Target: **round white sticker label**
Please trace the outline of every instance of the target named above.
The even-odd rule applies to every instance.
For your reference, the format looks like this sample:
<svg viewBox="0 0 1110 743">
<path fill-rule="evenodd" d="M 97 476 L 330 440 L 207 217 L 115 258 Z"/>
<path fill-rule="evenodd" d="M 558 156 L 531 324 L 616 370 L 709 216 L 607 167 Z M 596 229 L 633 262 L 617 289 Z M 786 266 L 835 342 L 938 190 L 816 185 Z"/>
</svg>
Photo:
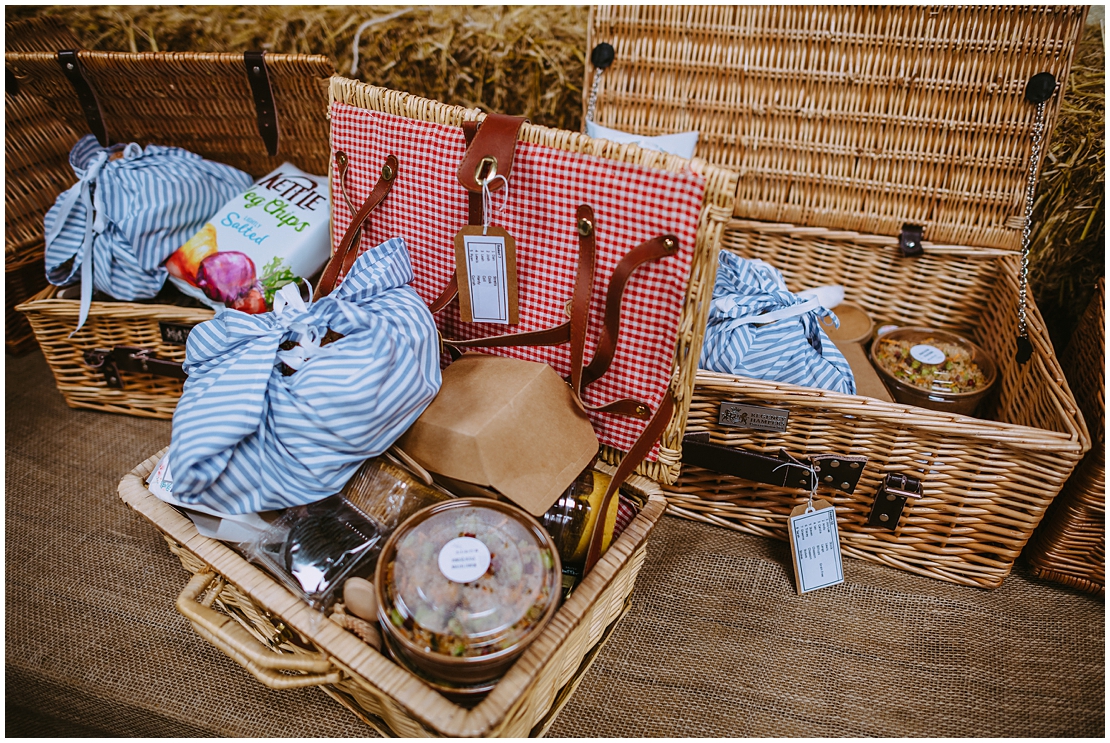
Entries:
<svg viewBox="0 0 1110 743">
<path fill-rule="evenodd" d="M 441 549 L 438 559 L 439 568 L 445 577 L 452 581 L 460 583 L 469 583 L 476 580 L 486 573 L 490 565 L 491 557 L 489 550 L 484 543 L 474 537 L 458 537 L 450 541 Z"/>
<path fill-rule="evenodd" d="M 916 360 L 922 363 L 934 365 L 944 362 L 946 357 L 942 350 L 930 345 L 921 344 L 913 346 L 910 350 L 911 356 Z"/>
</svg>

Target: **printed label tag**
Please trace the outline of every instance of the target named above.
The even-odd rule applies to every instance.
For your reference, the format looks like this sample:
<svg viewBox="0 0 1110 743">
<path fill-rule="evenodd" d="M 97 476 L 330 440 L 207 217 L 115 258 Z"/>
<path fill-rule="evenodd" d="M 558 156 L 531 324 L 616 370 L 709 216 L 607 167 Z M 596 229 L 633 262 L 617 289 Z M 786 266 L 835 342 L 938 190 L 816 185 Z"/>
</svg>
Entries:
<svg viewBox="0 0 1110 743">
<path fill-rule="evenodd" d="M 920 344 L 912 347 L 910 351 L 912 357 L 921 363 L 933 365 L 939 364 L 945 361 L 946 357 L 943 351 L 933 346 L 924 344 Z"/>
<path fill-rule="evenodd" d="M 453 582 L 464 583 L 473 582 L 485 574 L 489 567 L 491 560 L 491 556 L 489 550 L 484 543 L 474 537 L 458 537 L 450 541 L 441 549 L 438 559 L 438 564 L 443 575 Z"/>
<path fill-rule="evenodd" d="M 808 512 L 805 504 L 795 508 L 789 518 L 789 536 L 797 586 L 799 594 L 842 583 L 844 579 L 835 510 L 831 504 L 823 500 L 813 500 L 813 510 Z"/>
<path fill-rule="evenodd" d="M 482 226 L 467 225 L 456 236 L 456 267 L 462 320 L 466 322 L 508 324 L 518 324 L 517 283 L 515 253 L 515 242 L 505 229 L 495 226 L 486 227 L 484 235 Z"/>
<path fill-rule="evenodd" d="M 732 403 L 721 403 L 719 415 L 719 425 L 726 426 L 778 432 L 786 432 L 789 412 L 785 409 L 778 409 Z"/>
</svg>

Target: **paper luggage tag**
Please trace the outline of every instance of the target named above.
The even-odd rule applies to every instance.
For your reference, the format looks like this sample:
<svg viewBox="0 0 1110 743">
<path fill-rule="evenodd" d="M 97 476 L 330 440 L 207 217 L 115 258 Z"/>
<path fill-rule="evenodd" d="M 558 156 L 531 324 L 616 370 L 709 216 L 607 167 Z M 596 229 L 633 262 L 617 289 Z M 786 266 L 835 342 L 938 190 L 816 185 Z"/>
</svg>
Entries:
<svg viewBox="0 0 1110 743">
<path fill-rule="evenodd" d="M 455 238 L 456 262 L 461 318 L 465 322 L 477 322 L 515 325 L 519 323 L 517 278 L 514 240 L 506 230 L 494 225 L 487 226 L 469 225 L 462 228 Z"/>
<path fill-rule="evenodd" d="M 828 501 L 814 500 L 794 508 L 788 520 L 789 538 L 798 593 L 802 594 L 822 588 L 844 583 L 841 551 L 834 507 Z"/>
</svg>

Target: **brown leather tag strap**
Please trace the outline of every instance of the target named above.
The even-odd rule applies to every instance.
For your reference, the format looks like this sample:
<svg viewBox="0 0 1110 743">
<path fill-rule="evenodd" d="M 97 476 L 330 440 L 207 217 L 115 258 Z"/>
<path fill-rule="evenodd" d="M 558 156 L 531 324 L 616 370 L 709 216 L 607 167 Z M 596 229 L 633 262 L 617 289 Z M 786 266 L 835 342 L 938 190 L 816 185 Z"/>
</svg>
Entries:
<svg viewBox="0 0 1110 743">
<path fill-rule="evenodd" d="M 579 237 L 580 247 L 575 286 L 572 295 L 570 312 L 571 318 L 570 346 L 571 369 L 571 386 L 576 396 L 581 399 L 585 341 L 588 329 L 589 307 L 592 294 L 596 267 L 596 239 L 595 216 L 591 206 L 583 204 L 576 209 L 576 227 Z"/>
<path fill-rule="evenodd" d="M 482 185 L 478 178 L 491 179 L 497 174 L 509 179 L 520 128 L 526 122 L 525 118 L 490 113 L 478 126 L 477 133 L 468 147 L 457 173 L 459 181 L 468 191 L 481 193 Z M 489 183 L 490 192 L 495 191 L 503 186 L 501 180 Z"/>
<path fill-rule="evenodd" d="M 607 513 L 611 499 L 617 495 L 620 485 L 630 476 L 649 453 L 671 420 L 675 407 L 675 399 L 669 388 L 662 401 L 644 430 L 621 461 L 602 500 L 598 513 L 603 514 Z M 593 567 L 601 556 L 601 546 L 604 535 L 604 528 L 596 528 L 591 539 L 583 574 L 587 574 Z"/>
<path fill-rule="evenodd" d="M 388 155 L 384 164 L 380 177 L 364 203 L 352 219 L 338 247 L 325 267 L 315 294 L 317 298 L 326 296 L 335 289 L 340 276 L 346 274 L 357 260 L 362 227 L 372 211 L 386 198 L 396 178 L 398 170 L 398 162 L 396 156 Z"/>
</svg>

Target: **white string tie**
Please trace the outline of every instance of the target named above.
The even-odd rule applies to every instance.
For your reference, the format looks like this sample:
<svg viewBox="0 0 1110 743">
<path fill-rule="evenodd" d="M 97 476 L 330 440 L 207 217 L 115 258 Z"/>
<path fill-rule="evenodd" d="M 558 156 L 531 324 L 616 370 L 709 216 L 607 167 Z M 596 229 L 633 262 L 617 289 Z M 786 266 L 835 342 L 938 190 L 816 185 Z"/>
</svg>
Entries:
<svg viewBox="0 0 1110 743">
<path fill-rule="evenodd" d="M 504 211 L 509 199 L 509 183 L 503 175 L 498 174 L 482 183 L 483 217 L 483 235 L 487 234 L 488 229 L 491 224 L 492 200 L 492 195 L 489 187 L 494 181 L 501 180 L 504 185 L 504 198 L 499 209 L 497 210 L 498 214 Z"/>
</svg>

